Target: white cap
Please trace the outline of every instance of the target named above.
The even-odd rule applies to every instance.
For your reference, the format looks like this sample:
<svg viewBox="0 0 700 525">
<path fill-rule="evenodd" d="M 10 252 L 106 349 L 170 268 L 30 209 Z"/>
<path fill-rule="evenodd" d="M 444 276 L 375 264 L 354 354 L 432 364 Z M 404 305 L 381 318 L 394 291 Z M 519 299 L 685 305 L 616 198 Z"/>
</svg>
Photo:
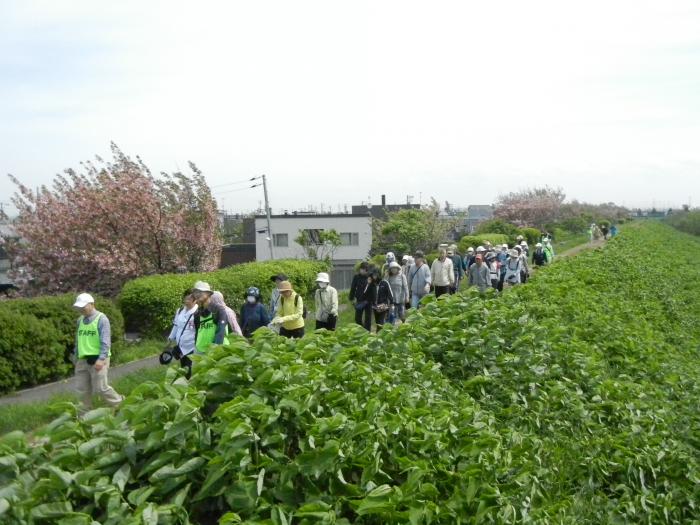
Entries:
<svg viewBox="0 0 700 525">
<path fill-rule="evenodd" d="M 401 269 L 401 267 L 397 262 L 393 261 L 389 264 L 388 269 L 396 268 Z"/>
<path fill-rule="evenodd" d="M 509 248 L 508 244 L 504 243 L 502 246 L 502 248 L 507 249 Z"/>
<path fill-rule="evenodd" d="M 469 248 L 468 246 L 467 252 L 474 252 L 474 248 L 470 246 Z"/>
<path fill-rule="evenodd" d="M 482 252 L 486 251 L 484 247 L 482 246 L 478 246 L 476 250 L 477 254 L 478 252 Z"/>
<path fill-rule="evenodd" d="M 316 282 L 330 283 L 328 273 L 322 272 L 317 274 Z"/>
<path fill-rule="evenodd" d="M 408 261 L 410 259 L 409 255 L 405 254 L 402 257 L 402 261 Z"/>
<path fill-rule="evenodd" d="M 538 248 L 543 246 L 542 243 L 538 243 L 534 246 L 538 247 Z"/>
<path fill-rule="evenodd" d="M 91 294 L 85 293 L 80 293 L 77 297 L 75 302 L 73 306 L 79 308 L 83 308 L 88 304 L 95 303 L 94 299 Z"/>
<path fill-rule="evenodd" d="M 193 285 L 193 290 L 197 291 L 206 292 L 213 292 L 213 291 L 210 286 L 209 283 L 202 281 L 198 281 Z"/>
<path fill-rule="evenodd" d="M 528 245 L 526 241 L 525 242 L 524 240 L 520 242 L 521 247 L 522 246 L 526 246 Z"/>
<path fill-rule="evenodd" d="M 395 254 L 392 252 L 387 252 L 386 257 L 386 259 L 395 259 Z"/>
</svg>

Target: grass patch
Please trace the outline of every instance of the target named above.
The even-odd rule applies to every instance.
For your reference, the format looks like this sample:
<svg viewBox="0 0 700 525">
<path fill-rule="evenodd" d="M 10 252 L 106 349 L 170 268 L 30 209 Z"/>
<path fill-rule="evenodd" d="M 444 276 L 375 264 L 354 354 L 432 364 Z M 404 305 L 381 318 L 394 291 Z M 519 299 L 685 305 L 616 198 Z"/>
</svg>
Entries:
<svg viewBox="0 0 700 525">
<path fill-rule="evenodd" d="M 0 406 L 0 435 L 14 430 L 30 431 L 38 428 L 48 423 L 63 413 L 62 402 L 78 402 L 77 394 L 67 392 L 53 396 L 47 400 L 39 402 Z M 142 383 L 149 381 L 159 382 L 165 377 L 166 367 L 155 367 L 140 370 L 110 382 L 119 393 L 127 395 Z M 101 405 L 101 400 L 95 398 L 94 403 L 96 407 Z"/>
<path fill-rule="evenodd" d="M 114 345 L 112 351 L 112 356 L 110 360 L 111 366 L 116 366 L 159 354 L 165 346 L 165 340 L 149 339 L 136 342 L 131 342 L 121 341 Z"/>
</svg>

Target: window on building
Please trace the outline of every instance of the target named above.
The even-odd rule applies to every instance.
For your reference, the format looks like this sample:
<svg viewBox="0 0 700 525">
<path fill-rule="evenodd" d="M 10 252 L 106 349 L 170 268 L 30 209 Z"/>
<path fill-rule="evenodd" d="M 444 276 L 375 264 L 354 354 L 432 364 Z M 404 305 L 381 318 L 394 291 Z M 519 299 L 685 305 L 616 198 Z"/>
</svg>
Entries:
<svg viewBox="0 0 700 525">
<path fill-rule="evenodd" d="M 288 247 L 288 235 L 287 233 L 283 233 L 281 234 L 273 234 L 273 245 L 276 247 Z"/>
<path fill-rule="evenodd" d="M 321 239 L 321 235 L 322 229 L 304 229 L 304 233 L 308 240 L 310 245 L 322 245 Z"/>
<path fill-rule="evenodd" d="M 338 235 L 340 235 L 341 245 L 344 246 L 359 246 L 359 233 L 353 232 L 342 232 Z"/>
</svg>

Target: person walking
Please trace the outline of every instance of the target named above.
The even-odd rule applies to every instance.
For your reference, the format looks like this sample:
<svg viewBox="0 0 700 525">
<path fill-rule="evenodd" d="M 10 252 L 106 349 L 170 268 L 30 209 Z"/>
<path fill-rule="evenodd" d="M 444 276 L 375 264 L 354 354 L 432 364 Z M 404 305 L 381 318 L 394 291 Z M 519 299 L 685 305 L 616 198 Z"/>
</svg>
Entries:
<svg viewBox="0 0 700 525">
<path fill-rule="evenodd" d="M 198 309 L 198 305 L 191 290 L 186 290 L 183 295 L 183 303 L 174 316 L 172 329 L 168 337 L 168 342 L 173 346 L 169 353 L 174 358 L 180 361 L 180 366 L 186 369 L 186 378 L 190 379 L 192 371 L 192 362 L 190 355 L 194 354 L 196 348 L 195 344 L 196 338 L 195 316 Z"/>
<path fill-rule="evenodd" d="M 516 249 L 512 249 L 508 252 L 509 258 L 505 264 L 504 287 L 517 285 L 521 283 L 521 277 L 522 265 L 519 253 Z"/>
<path fill-rule="evenodd" d="M 461 281 L 464 276 L 464 266 L 463 261 L 461 255 L 457 251 L 457 245 L 451 245 L 447 251 L 447 255 L 451 260 L 453 265 L 454 277 L 454 282 L 452 286 L 450 286 L 450 294 L 456 293 L 459 289 Z"/>
<path fill-rule="evenodd" d="M 475 257 L 475 263 L 470 268 L 468 272 L 468 282 L 469 286 L 476 286 L 482 294 L 487 288 L 491 286 L 491 275 L 489 267 L 483 262 L 483 256 L 480 254 Z"/>
<path fill-rule="evenodd" d="M 221 345 L 227 342 L 226 337 L 228 334 L 229 321 L 223 300 L 223 297 L 212 300 L 214 293 L 209 284 L 203 281 L 198 281 L 194 284 L 193 291 L 195 299 L 199 307 L 197 316 L 195 318 L 197 333 L 196 347 L 199 352 L 205 352 L 212 344 Z"/>
<path fill-rule="evenodd" d="M 444 249 L 440 249 L 438 258 L 434 260 L 431 269 L 431 278 L 435 292 L 436 297 L 438 297 L 449 292 L 449 288 L 454 285 L 454 271 L 451 259 L 447 258 L 447 251 Z"/>
<path fill-rule="evenodd" d="M 528 263 L 527 256 L 524 250 L 521 246 L 516 245 L 515 248 L 518 253 L 521 264 L 521 283 L 526 283 L 530 275 L 530 271 Z"/>
<path fill-rule="evenodd" d="M 328 273 L 322 272 L 317 274 L 316 282 L 318 287 L 315 293 L 315 309 L 316 329 L 324 328 L 331 331 L 335 331 L 338 317 L 338 294 L 336 289 L 330 285 L 330 281 Z"/>
<path fill-rule="evenodd" d="M 394 299 L 390 284 L 378 271 L 373 271 L 369 277 L 369 285 L 372 290 L 371 295 L 373 298 L 372 304 L 377 332 L 382 328 L 385 323 L 394 302 Z"/>
<path fill-rule="evenodd" d="M 355 310 L 355 323 L 364 327 L 368 332 L 371 328 L 372 304 L 367 296 L 368 288 L 368 275 L 370 267 L 369 263 L 365 261 L 360 263 L 358 270 L 351 283 L 349 294 L 349 298 Z"/>
<path fill-rule="evenodd" d="M 412 257 L 406 254 L 402 256 L 401 267 L 401 273 L 407 278 L 409 269 L 413 263 L 414 262 Z"/>
<path fill-rule="evenodd" d="M 225 319 L 227 323 L 226 328 L 226 334 L 236 334 L 242 337 L 242 331 L 238 323 L 236 314 L 225 302 L 222 292 L 214 291 L 210 298 L 209 307 L 210 310 L 218 310 Z M 225 338 L 225 343 L 229 342 L 231 338 Z"/>
<path fill-rule="evenodd" d="M 547 264 L 547 259 L 545 251 L 544 251 L 542 243 L 537 243 L 535 246 L 535 250 L 532 255 L 532 262 L 535 267 L 539 267 L 543 266 Z"/>
<path fill-rule="evenodd" d="M 500 276 L 500 265 L 498 261 L 497 257 L 495 253 L 491 252 L 490 254 L 485 257 L 484 263 L 489 269 L 491 284 L 492 287 L 497 290 L 499 286 Z"/>
<path fill-rule="evenodd" d="M 242 334 L 246 338 L 250 339 L 255 331 L 260 328 L 269 324 L 271 319 L 265 306 L 261 301 L 261 295 L 260 290 L 256 287 L 249 287 L 246 291 L 246 300 L 242 307 L 240 313 Z"/>
<path fill-rule="evenodd" d="M 382 266 L 381 271 L 381 277 L 385 277 L 388 273 L 389 266 L 391 263 L 396 261 L 396 257 L 394 253 L 392 252 L 387 252 L 386 256 L 385 257 L 385 262 Z"/>
<path fill-rule="evenodd" d="M 393 297 L 393 307 L 388 320 L 392 325 L 398 319 L 405 322 L 405 305 L 409 298 L 407 279 L 401 270 L 400 266 L 396 263 L 392 263 L 389 267 L 389 275 L 387 279 L 390 286 Z"/>
<path fill-rule="evenodd" d="M 612 238 L 616 236 L 618 232 L 618 228 L 613 223 L 610 228 L 610 237 Z"/>
<path fill-rule="evenodd" d="M 417 251 L 414 256 L 414 262 L 409 271 L 407 282 L 410 294 L 411 308 L 419 308 L 421 299 L 430 292 L 432 279 L 430 270 L 425 262 L 425 257 L 423 252 Z"/>
<path fill-rule="evenodd" d="M 470 246 L 470 247 L 467 248 L 467 251 L 463 259 L 463 267 L 465 272 L 467 272 L 469 268 L 474 262 L 475 257 L 474 248 Z"/>
<path fill-rule="evenodd" d="M 293 290 L 292 284 L 288 281 L 281 281 L 278 286 L 280 293 L 280 301 L 276 316 L 272 319 L 271 324 L 279 326 L 279 334 L 284 337 L 289 338 L 303 338 L 305 329 L 303 298 Z"/>
<path fill-rule="evenodd" d="M 281 282 L 289 280 L 287 275 L 281 273 L 271 276 L 270 279 L 273 283 L 273 288 L 272 288 L 269 306 L 269 313 L 270 317 L 274 317 L 276 313 L 277 309 L 279 305 L 281 295 L 278 287 Z"/>
<path fill-rule="evenodd" d="M 108 375 L 111 353 L 111 328 L 109 320 L 106 315 L 96 309 L 94 297 L 87 293 L 81 293 L 77 297 L 73 306 L 80 311 L 81 315 L 77 321 L 74 352 L 75 362 L 76 389 L 81 397 L 82 403 L 82 409 L 86 411 L 92 409 L 92 394 L 99 395 L 108 406 L 118 407 L 124 398 L 111 387 L 108 382 Z"/>
</svg>

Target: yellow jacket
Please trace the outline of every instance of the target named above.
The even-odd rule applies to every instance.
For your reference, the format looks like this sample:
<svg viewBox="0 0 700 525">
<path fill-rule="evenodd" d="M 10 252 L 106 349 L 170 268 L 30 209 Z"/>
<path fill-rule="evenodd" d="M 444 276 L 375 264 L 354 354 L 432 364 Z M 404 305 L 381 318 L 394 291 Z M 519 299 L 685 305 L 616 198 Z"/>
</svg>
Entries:
<svg viewBox="0 0 700 525">
<path fill-rule="evenodd" d="M 280 298 L 280 305 L 277 312 L 277 315 L 282 322 L 282 326 L 287 330 L 292 330 L 304 327 L 305 325 L 303 314 L 303 298 L 293 291 L 292 295 L 287 299 L 283 297 Z M 298 297 L 296 301 L 296 308 L 295 305 L 295 298 Z"/>
</svg>

